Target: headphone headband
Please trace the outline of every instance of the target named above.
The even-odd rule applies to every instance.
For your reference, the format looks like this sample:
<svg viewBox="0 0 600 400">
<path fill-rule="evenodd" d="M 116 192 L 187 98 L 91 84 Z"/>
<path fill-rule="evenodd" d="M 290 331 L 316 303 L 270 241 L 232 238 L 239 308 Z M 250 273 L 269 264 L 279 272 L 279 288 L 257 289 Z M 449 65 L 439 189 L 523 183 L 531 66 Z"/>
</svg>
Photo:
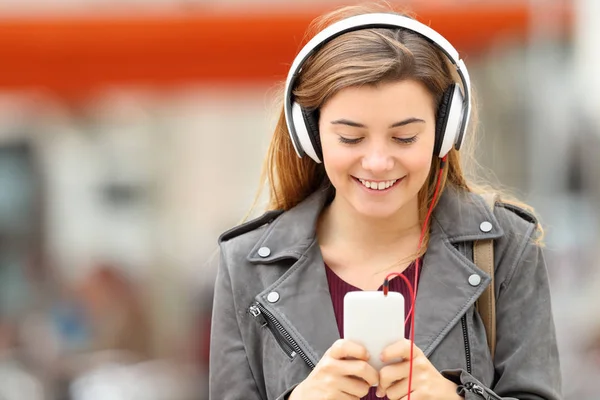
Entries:
<svg viewBox="0 0 600 400">
<path fill-rule="evenodd" d="M 377 28 L 400 28 L 409 30 L 422 36 L 441 50 L 456 68 L 464 89 L 464 111 L 455 147 L 459 149 L 469 122 L 471 109 L 471 88 L 469 74 L 463 61 L 454 47 L 441 35 L 431 28 L 415 20 L 405 16 L 389 13 L 370 13 L 350 17 L 337 22 L 327 27 L 312 38 L 301 50 L 294 60 L 287 76 L 285 90 L 284 111 L 288 129 L 292 130 L 291 135 L 294 147 L 298 156 L 302 157 L 304 153 L 302 146 L 298 141 L 297 134 L 293 121 L 293 93 L 292 93 L 296 79 L 300 73 L 304 62 L 323 45 L 333 39 L 345 33 L 358 30 Z"/>
</svg>

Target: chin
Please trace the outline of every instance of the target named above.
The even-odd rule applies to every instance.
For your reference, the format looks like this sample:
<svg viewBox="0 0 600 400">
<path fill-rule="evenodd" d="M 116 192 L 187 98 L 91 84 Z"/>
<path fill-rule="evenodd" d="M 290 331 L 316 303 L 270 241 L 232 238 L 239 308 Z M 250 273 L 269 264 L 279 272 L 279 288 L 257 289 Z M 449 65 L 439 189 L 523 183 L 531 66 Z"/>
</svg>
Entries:
<svg viewBox="0 0 600 400">
<path fill-rule="evenodd" d="M 376 219 L 384 219 L 391 218 L 399 212 L 401 205 L 395 204 L 391 206 L 380 204 L 354 204 L 354 208 L 357 212 L 359 214 L 365 217 Z"/>
</svg>

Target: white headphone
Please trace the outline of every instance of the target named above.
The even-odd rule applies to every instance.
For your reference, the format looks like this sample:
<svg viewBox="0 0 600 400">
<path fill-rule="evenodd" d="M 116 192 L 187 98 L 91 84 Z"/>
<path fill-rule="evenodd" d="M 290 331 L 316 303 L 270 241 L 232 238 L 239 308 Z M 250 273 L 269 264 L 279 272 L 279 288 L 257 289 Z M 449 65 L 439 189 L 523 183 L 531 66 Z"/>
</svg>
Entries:
<svg viewBox="0 0 600 400">
<path fill-rule="evenodd" d="M 293 62 L 286 81 L 285 92 L 284 109 L 287 127 L 295 150 L 299 157 L 307 155 L 318 163 L 322 162 L 322 155 L 318 125 L 318 114 L 313 110 L 303 109 L 293 98 L 293 91 L 296 79 L 300 73 L 304 62 L 322 46 L 329 41 L 345 33 L 362 29 L 383 28 L 401 28 L 419 34 L 437 47 L 443 52 L 456 68 L 465 92 L 464 94 L 458 84 L 454 83 L 444 92 L 440 106 L 436 123 L 436 134 L 434 151 L 440 158 L 445 156 L 453 146 L 458 150 L 463 142 L 470 118 L 471 104 L 471 91 L 469 75 L 464 62 L 460 59 L 457 51 L 443 36 L 429 27 L 413 19 L 401 15 L 388 13 L 370 13 L 355 16 L 339 21 L 327 27 L 312 38 L 302 49 Z"/>
</svg>

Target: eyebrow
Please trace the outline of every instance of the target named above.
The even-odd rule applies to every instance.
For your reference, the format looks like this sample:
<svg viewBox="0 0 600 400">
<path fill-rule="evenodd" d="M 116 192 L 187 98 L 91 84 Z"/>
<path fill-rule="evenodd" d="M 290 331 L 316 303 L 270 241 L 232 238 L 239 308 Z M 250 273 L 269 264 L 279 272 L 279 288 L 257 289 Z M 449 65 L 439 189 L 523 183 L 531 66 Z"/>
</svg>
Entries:
<svg viewBox="0 0 600 400">
<path fill-rule="evenodd" d="M 426 123 L 423 119 L 412 117 L 404 120 L 400 121 L 394 123 L 388 127 L 390 129 L 407 125 L 413 123 Z M 367 126 L 363 124 L 349 120 L 345 119 L 339 119 L 337 120 L 331 121 L 331 124 L 336 125 L 344 125 L 359 128 L 367 128 Z"/>
</svg>

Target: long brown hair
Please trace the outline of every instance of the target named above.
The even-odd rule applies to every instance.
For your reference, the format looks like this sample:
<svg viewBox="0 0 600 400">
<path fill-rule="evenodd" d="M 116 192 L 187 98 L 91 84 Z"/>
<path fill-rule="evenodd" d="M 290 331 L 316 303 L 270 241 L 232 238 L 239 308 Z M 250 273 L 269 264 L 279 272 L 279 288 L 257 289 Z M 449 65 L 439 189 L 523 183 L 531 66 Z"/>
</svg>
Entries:
<svg viewBox="0 0 600 400">
<path fill-rule="evenodd" d="M 328 99 L 343 88 L 355 86 L 373 85 L 402 80 L 414 80 L 424 85 L 432 96 L 437 111 L 445 90 L 454 82 L 460 82 L 449 61 L 438 48 L 416 33 L 402 29 L 384 29 L 378 28 L 353 31 L 337 37 L 327 43 L 306 61 L 296 82 L 294 93 L 295 99 L 302 107 L 312 109 L 320 108 Z M 261 190 L 268 182 L 269 196 L 267 209 L 288 210 L 296 205 L 328 181 L 323 165 L 316 163 L 307 156 L 300 158 L 296 155 L 287 128 L 283 107 L 283 90 L 280 94 L 279 116 L 263 167 Z M 480 188 L 468 183 L 463 172 L 463 164 L 473 160 L 470 144 L 465 144 L 459 153 L 453 148 L 448 154 L 447 163 L 440 184 L 440 193 L 447 184 L 463 190 L 481 192 Z M 410 17 L 407 13 L 398 12 L 386 3 L 343 7 L 317 18 L 309 26 L 306 39 L 310 38 L 331 24 L 352 16 L 375 12 L 393 12 Z M 429 178 L 418 194 L 420 219 L 424 221 L 427 210 L 433 199 L 440 159 L 433 157 Z M 477 110 L 473 99 L 470 128 L 466 135 L 472 141 L 477 121 Z M 423 253 L 428 241 L 428 234 L 417 257 Z"/>
</svg>

